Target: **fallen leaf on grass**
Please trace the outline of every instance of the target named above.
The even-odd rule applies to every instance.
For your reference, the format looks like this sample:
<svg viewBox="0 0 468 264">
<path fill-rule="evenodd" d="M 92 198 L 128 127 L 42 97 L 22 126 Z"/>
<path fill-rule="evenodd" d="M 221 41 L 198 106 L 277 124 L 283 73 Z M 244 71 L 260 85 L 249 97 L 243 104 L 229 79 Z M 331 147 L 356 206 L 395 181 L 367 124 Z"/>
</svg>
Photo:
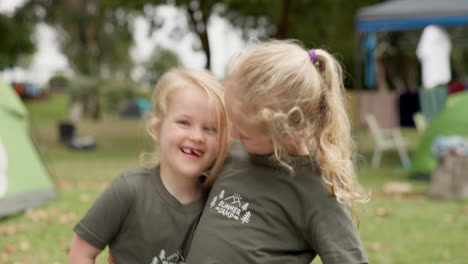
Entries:
<svg viewBox="0 0 468 264">
<path fill-rule="evenodd" d="M 389 195 L 395 197 L 402 197 L 410 195 L 413 191 L 413 188 L 411 184 L 404 182 L 389 182 L 384 185 L 383 190 L 386 195 Z"/>
<path fill-rule="evenodd" d="M 103 190 L 107 188 L 110 184 L 110 182 L 102 182 L 101 184 L 100 182 L 99 189 Z"/>
<path fill-rule="evenodd" d="M 378 208 L 376 211 L 377 216 L 383 217 L 388 216 L 390 215 L 390 211 L 384 208 Z"/>
<path fill-rule="evenodd" d="M 71 187 L 71 183 L 67 181 L 63 180 L 58 180 L 56 184 L 57 184 L 57 186 L 61 189 L 70 189 Z"/>
<path fill-rule="evenodd" d="M 369 248 L 376 251 L 380 250 L 382 248 L 382 244 L 378 242 L 372 242 L 369 244 Z"/>
<path fill-rule="evenodd" d="M 30 258 L 32 257 L 28 257 L 20 261 L 16 261 L 12 264 L 30 264 L 32 259 Z"/>
<path fill-rule="evenodd" d="M 468 214 L 468 206 L 463 206 L 462 208 L 461 206 L 460 213 L 463 214 Z"/>
<path fill-rule="evenodd" d="M 7 226 L 0 226 L 0 234 L 1 236 L 6 235 L 10 235 L 8 236 L 15 235 L 17 233 L 17 229 L 18 229 L 16 225 L 11 225 Z"/>
<path fill-rule="evenodd" d="M 102 190 L 106 188 L 110 185 L 110 182 L 104 181 L 106 182 L 91 181 L 87 180 L 83 180 L 83 181 L 78 182 L 78 187 L 82 188 L 91 189 L 95 189 Z"/>
<path fill-rule="evenodd" d="M 81 194 L 80 197 L 80 201 L 83 202 L 88 202 L 90 200 L 90 196 L 87 194 Z"/>
<path fill-rule="evenodd" d="M 450 223 L 454 222 L 455 218 L 456 217 L 452 214 L 448 214 L 444 216 L 445 221 L 446 221 Z"/>
<path fill-rule="evenodd" d="M 83 180 L 78 183 L 78 186 L 82 188 L 93 189 L 101 189 L 102 187 L 105 183 L 99 181 L 95 181 Z"/>
<path fill-rule="evenodd" d="M 25 215 L 29 218 L 33 220 L 34 222 L 38 222 L 39 221 L 48 219 L 48 212 L 44 210 L 40 210 L 38 209 L 36 210 L 32 209 L 28 209 L 25 211 Z"/>
<path fill-rule="evenodd" d="M 69 223 L 75 221 L 76 217 L 76 213 L 72 212 L 73 213 L 70 213 L 59 216 L 59 221 L 62 225 L 63 224 Z"/>
<path fill-rule="evenodd" d="M 28 251 L 30 249 L 30 245 L 29 241 L 25 240 L 22 240 L 19 244 L 19 249 L 22 251 Z"/>
<path fill-rule="evenodd" d="M 4 252 L 8 253 L 6 254 L 11 254 L 17 251 L 17 247 L 14 245 L 9 244 L 11 245 L 6 245 L 4 248 Z"/>
</svg>

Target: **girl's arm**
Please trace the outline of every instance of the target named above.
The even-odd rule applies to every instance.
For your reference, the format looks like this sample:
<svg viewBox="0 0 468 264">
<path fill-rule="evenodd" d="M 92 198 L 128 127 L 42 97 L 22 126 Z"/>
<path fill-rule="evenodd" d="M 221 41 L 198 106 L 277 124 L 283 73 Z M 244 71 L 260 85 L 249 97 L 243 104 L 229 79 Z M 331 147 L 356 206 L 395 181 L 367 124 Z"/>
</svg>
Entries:
<svg viewBox="0 0 468 264">
<path fill-rule="evenodd" d="M 68 259 L 68 263 L 71 264 L 94 264 L 97 256 L 101 251 L 101 250 L 96 248 L 81 238 L 77 235 L 75 235 L 73 239 L 70 247 L 70 251 Z"/>
<path fill-rule="evenodd" d="M 108 264 L 115 264 L 113 257 L 109 249 L 108 260 Z"/>
</svg>

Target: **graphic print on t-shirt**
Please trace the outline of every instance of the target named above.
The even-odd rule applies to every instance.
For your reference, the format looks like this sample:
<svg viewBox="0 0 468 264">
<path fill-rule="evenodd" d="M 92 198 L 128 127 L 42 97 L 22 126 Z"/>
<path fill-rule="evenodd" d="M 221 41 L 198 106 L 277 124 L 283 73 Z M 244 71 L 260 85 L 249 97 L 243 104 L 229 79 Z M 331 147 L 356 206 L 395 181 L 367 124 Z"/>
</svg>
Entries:
<svg viewBox="0 0 468 264">
<path fill-rule="evenodd" d="M 180 251 L 178 250 L 174 253 L 166 257 L 166 253 L 164 249 L 162 249 L 158 256 L 155 256 L 152 261 L 151 264 L 185 264 L 185 261 Z"/>
<path fill-rule="evenodd" d="M 248 202 L 242 202 L 242 196 L 237 193 L 231 195 L 227 195 L 223 189 L 219 194 L 214 197 L 213 198 L 210 203 L 210 209 L 214 209 L 217 213 L 224 216 L 229 219 L 233 219 L 239 221 L 243 224 L 245 223 L 249 223 L 251 216 L 250 210 L 248 210 L 249 204 Z"/>
</svg>

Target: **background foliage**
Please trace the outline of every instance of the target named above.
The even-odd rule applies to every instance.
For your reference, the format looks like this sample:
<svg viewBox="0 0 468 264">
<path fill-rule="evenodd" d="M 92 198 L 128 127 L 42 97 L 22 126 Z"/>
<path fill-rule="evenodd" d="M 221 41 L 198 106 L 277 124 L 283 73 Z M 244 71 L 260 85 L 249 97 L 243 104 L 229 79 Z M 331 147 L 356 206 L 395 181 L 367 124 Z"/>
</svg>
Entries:
<svg viewBox="0 0 468 264">
<path fill-rule="evenodd" d="M 20 58 L 25 56 L 32 55 L 35 50 L 35 44 L 33 40 L 33 24 L 27 22 L 19 16 L 15 16 L 11 17 L 6 15 L 0 14 L 0 33 L 2 37 L 0 43 L 0 71 L 6 68 L 13 67 L 21 63 Z"/>
<path fill-rule="evenodd" d="M 354 18 L 357 8 L 379 2 L 379 0 L 361 0 L 353 1 L 331 0 L 280 0 L 276 1 L 260 0 L 177 0 L 173 1 L 147 0 L 126 1 L 122 0 L 86 0 L 82 1 L 66 0 L 30 0 L 16 13 L 32 22 L 44 22 L 54 27 L 60 34 L 60 47 L 76 73 L 80 75 L 110 75 L 121 79 L 127 77 L 133 65 L 129 55 L 129 49 L 133 43 L 131 35 L 133 18 L 138 15 L 144 16 L 151 24 L 149 35 L 160 29 L 165 22 L 163 18 L 159 16 L 154 7 L 164 4 L 171 4 L 181 9 L 186 15 L 187 27 L 174 27 L 172 37 L 178 38 L 192 31 L 199 39 L 193 48 L 202 50 L 207 57 L 206 68 L 211 69 L 211 53 L 209 39 L 212 38 L 207 30 L 211 18 L 216 15 L 226 19 L 235 27 L 242 30 L 244 38 L 248 39 L 253 37 L 261 39 L 276 38 L 282 39 L 289 38 L 299 39 L 308 47 L 319 47 L 328 49 L 339 56 L 351 73 L 354 50 Z"/>
</svg>

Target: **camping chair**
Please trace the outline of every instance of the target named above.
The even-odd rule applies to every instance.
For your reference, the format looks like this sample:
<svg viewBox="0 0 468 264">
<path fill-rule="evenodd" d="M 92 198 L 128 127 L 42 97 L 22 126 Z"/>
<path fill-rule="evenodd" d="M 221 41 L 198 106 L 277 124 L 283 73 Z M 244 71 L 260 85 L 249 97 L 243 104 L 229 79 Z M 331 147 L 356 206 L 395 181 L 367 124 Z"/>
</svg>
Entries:
<svg viewBox="0 0 468 264">
<path fill-rule="evenodd" d="M 373 167 L 379 167 L 381 159 L 382 153 L 384 150 L 393 149 L 397 149 L 403 168 L 409 168 L 410 164 L 410 160 L 408 155 L 406 151 L 406 144 L 398 128 L 388 129 L 384 130 L 380 128 L 376 119 L 374 115 L 367 113 L 365 118 L 371 135 L 375 142 L 375 148 L 373 154 L 371 163 Z"/>
</svg>

